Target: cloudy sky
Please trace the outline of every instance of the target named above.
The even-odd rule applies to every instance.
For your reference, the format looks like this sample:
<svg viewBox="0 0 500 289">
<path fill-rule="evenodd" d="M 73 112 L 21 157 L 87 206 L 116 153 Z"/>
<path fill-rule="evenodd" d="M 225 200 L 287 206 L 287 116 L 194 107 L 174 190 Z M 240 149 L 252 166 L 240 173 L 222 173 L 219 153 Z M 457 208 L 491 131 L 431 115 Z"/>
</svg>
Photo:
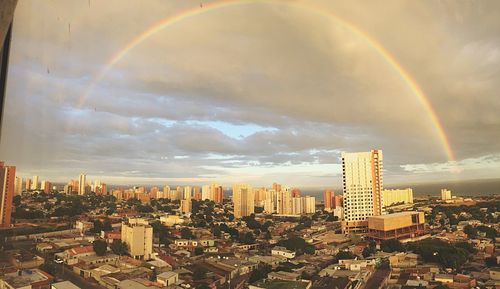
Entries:
<svg viewBox="0 0 500 289">
<path fill-rule="evenodd" d="M 52 181 L 65 181 L 82 173 L 115 184 L 199 184 L 215 181 L 226 185 L 239 181 L 264 186 L 276 181 L 292 186 L 315 187 L 335 186 L 341 183 L 340 151 L 364 151 L 376 148 L 384 151 L 385 183 L 404 183 L 500 177 L 500 1 L 271 1 L 240 4 L 212 10 L 210 1 L 112 1 L 20 0 L 16 12 L 6 102 L 0 147 L 0 157 L 18 168 L 18 174 L 24 176 L 39 175 Z M 396 70 L 362 35 L 339 22 L 348 22 L 391 53 L 427 96 L 443 126 L 455 156 L 454 160 L 449 159 L 428 112 Z M 168 26 L 133 48 L 96 82 L 96 78 L 113 56 L 138 35 L 159 21 L 195 9 L 201 12 Z M 338 18 L 327 17 L 334 12 Z"/>
</svg>

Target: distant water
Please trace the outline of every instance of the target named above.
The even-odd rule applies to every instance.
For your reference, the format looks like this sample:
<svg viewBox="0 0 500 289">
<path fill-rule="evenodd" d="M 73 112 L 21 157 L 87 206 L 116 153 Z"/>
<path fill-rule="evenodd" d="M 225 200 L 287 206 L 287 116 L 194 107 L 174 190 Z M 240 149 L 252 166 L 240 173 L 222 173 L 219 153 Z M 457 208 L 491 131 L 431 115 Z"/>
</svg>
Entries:
<svg viewBox="0 0 500 289">
<path fill-rule="evenodd" d="M 414 197 L 440 196 L 441 189 L 445 188 L 452 191 L 452 195 L 459 196 L 482 196 L 500 194 L 500 179 L 485 179 L 481 180 L 473 180 L 449 182 L 435 183 L 404 184 L 388 184 L 383 187 L 388 189 L 401 188 L 413 188 Z M 319 188 L 317 189 L 303 189 L 301 194 L 314 196 L 322 201 L 324 189 Z M 342 188 L 334 188 L 335 193 L 342 194 Z"/>
</svg>

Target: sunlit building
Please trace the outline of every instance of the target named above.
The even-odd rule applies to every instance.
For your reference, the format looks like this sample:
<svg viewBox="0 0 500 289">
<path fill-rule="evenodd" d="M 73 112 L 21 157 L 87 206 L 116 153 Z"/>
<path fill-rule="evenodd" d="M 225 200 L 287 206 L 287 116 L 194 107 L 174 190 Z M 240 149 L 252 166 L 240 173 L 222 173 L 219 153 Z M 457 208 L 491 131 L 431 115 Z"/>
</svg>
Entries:
<svg viewBox="0 0 500 289">
<path fill-rule="evenodd" d="M 27 178 L 25 182 L 25 190 L 27 191 L 31 190 L 31 183 L 32 183 L 31 179 Z"/>
<path fill-rule="evenodd" d="M 441 192 L 441 200 L 448 200 L 452 199 L 452 194 L 450 190 L 446 189 L 442 189 Z"/>
<path fill-rule="evenodd" d="M 368 217 L 368 228 L 367 237 L 377 240 L 402 239 L 412 238 L 425 234 L 425 222 L 424 213 L 422 212 L 410 211 L 412 212 L 403 212 L 378 216 L 374 216 Z"/>
<path fill-rule="evenodd" d="M 78 194 L 81 195 L 85 194 L 86 179 L 86 175 L 85 174 L 81 174 L 79 175 L 78 186 Z"/>
<path fill-rule="evenodd" d="M 316 209 L 316 206 L 315 197 L 309 196 L 305 196 L 300 199 L 302 199 L 303 207 L 303 213 L 307 214 L 311 214 L 315 213 Z"/>
<path fill-rule="evenodd" d="M 136 259 L 145 260 L 151 259 L 153 251 L 152 249 L 153 245 L 153 229 L 146 220 L 142 219 L 129 219 L 128 221 L 122 223 L 121 240 L 127 244 L 129 248 L 129 252 L 130 256 Z"/>
<path fill-rule="evenodd" d="M 38 187 L 39 181 L 39 177 L 37 176 L 33 176 L 31 184 L 31 188 L 29 189 L 33 190 L 37 190 L 40 188 Z"/>
<path fill-rule="evenodd" d="M 22 191 L 22 178 L 17 176 L 15 177 L 14 194 L 15 195 L 21 195 Z"/>
<path fill-rule="evenodd" d="M 367 227 L 367 217 L 382 215 L 383 209 L 382 188 L 383 190 L 382 175 L 382 164 L 383 156 L 381 150 L 373 150 L 369 152 L 348 153 L 342 152 L 343 184 L 344 220 L 342 223 L 342 229 L 344 233 L 352 231 L 364 231 Z"/>
<path fill-rule="evenodd" d="M 3 161 L 0 164 L 0 227 L 9 227 L 11 224 L 11 214 L 12 210 L 13 202 L 16 168 L 15 166 L 6 166 Z"/>
<path fill-rule="evenodd" d="M 326 190 L 323 192 L 323 196 L 324 208 L 325 210 L 329 211 L 334 208 L 333 207 L 334 197 L 335 197 L 334 192 L 333 190 Z"/>
<path fill-rule="evenodd" d="M 49 181 L 45 180 L 44 179 L 41 183 L 41 188 L 39 189 L 43 190 L 44 193 L 50 193 L 51 187 L 51 183 Z"/>
<path fill-rule="evenodd" d="M 180 207 L 181 213 L 186 214 L 191 213 L 192 211 L 192 202 L 190 198 L 188 199 L 184 199 L 180 201 Z"/>
<path fill-rule="evenodd" d="M 234 206 L 234 218 L 240 218 L 244 216 L 248 216 L 254 212 L 254 203 L 255 199 L 253 190 L 251 186 L 247 184 L 235 184 L 232 188 L 232 199 Z"/>
<path fill-rule="evenodd" d="M 219 186 L 215 184 L 214 188 L 213 186 L 214 192 L 214 202 L 218 203 L 222 203 L 224 198 L 224 191 L 222 186 Z"/>
<path fill-rule="evenodd" d="M 412 204 L 413 202 L 413 192 L 411 188 L 408 188 L 404 189 L 384 189 L 382 194 L 383 196 L 383 201 L 384 207 L 390 206 L 394 204 L 404 203 L 405 204 Z"/>
</svg>

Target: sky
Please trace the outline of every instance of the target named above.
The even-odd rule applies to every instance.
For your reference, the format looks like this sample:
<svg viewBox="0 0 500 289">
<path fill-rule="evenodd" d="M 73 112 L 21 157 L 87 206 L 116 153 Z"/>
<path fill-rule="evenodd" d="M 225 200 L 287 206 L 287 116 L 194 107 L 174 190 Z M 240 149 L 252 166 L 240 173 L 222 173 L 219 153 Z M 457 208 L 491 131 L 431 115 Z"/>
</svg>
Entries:
<svg viewBox="0 0 500 289">
<path fill-rule="evenodd" d="M 202 184 L 215 181 L 227 185 L 243 181 L 258 186 L 276 182 L 299 187 L 328 187 L 341 185 L 340 153 L 381 149 L 384 154 L 384 178 L 386 184 L 496 178 L 500 173 L 500 1 L 257 1 L 212 8 L 210 1 L 113 1 L 20 0 L 15 15 L 7 89 L 0 147 L 0 158 L 17 167 L 18 175 L 25 177 L 35 175 L 56 182 L 64 182 L 84 172 L 91 179 L 100 179 L 111 184 Z M 420 88 L 440 121 L 454 155 L 451 160 L 429 112 L 396 68 L 375 48 L 373 43 L 386 50 Z M 193 13 L 158 31 L 131 49 L 111 66 L 106 66 L 128 43 L 157 22 L 189 12 Z"/>
</svg>

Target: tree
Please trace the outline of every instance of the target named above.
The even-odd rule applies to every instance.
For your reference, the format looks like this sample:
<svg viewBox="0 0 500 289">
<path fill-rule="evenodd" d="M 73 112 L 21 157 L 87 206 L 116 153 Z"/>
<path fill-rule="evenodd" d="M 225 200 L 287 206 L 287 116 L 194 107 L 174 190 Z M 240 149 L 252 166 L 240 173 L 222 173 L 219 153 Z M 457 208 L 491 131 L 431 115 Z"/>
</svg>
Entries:
<svg viewBox="0 0 500 289">
<path fill-rule="evenodd" d="M 201 255 L 205 252 L 204 251 L 203 247 L 197 247 L 194 249 L 194 253 L 196 256 Z"/>
<path fill-rule="evenodd" d="M 270 265 L 264 263 L 260 263 L 258 268 L 252 271 L 252 272 L 249 278 L 249 283 L 251 284 L 262 279 L 267 278 L 268 274 L 272 271 L 272 269 Z"/>
<path fill-rule="evenodd" d="M 337 261 L 340 260 L 350 259 L 354 259 L 356 257 L 352 252 L 348 251 L 341 251 L 337 253 L 335 257 Z"/>
<path fill-rule="evenodd" d="M 126 243 L 121 241 L 122 240 L 118 240 L 114 239 L 110 247 L 113 253 L 121 256 L 128 255 L 128 247 Z"/>
<path fill-rule="evenodd" d="M 106 241 L 102 240 L 95 240 L 93 243 L 93 248 L 96 254 L 96 255 L 100 256 L 104 256 L 106 254 L 107 250 L 107 245 Z"/>
<path fill-rule="evenodd" d="M 363 257 L 366 258 L 372 255 L 373 253 L 370 247 L 368 246 L 364 248 L 362 252 Z"/>
<path fill-rule="evenodd" d="M 247 232 L 243 234 L 240 237 L 240 242 L 246 244 L 254 244 L 255 242 L 255 237 L 253 233 L 251 232 Z"/>
<path fill-rule="evenodd" d="M 196 289 L 212 289 L 212 288 L 205 284 L 202 284 L 198 286 L 197 285 Z"/>
<path fill-rule="evenodd" d="M 485 265 L 490 268 L 492 267 L 496 267 L 497 265 L 497 258 L 495 257 L 488 257 L 486 258 L 485 259 Z"/>
<path fill-rule="evenodd" d="M 463 230 L 466 235 L 467 233 L 468 238 L 471 239 L 475 238 L 477 235 L 477 229 L 470 225 L 466 225 Z"/>
<path fill-rule="evenodd" d="M 189 228 L 185 227 L 181 229 L 181 238 L 186 239 L 193 239 L 194 237 L 192 232 Z"/>
<path fill-rule="evenodd" d="M 314 255 L 315 253 L 315 247 L 313 245 L 309 244 L 305 246 L 304 251 L 305 254 Z"/>
<path fill-rule="evenodd" d="M 212 232 L 214 236 L 214 237 L 219 238 L 221 237 L 221 230 L 220 226 L 217 225 L 212 228 Z"/>
<path fill-rule="evenodd" d="M 403 245 L 399 240 L 395 239 L 389 239 L 391 240 L 386 240 L 382 241 L 381 245 L 381 249 L 382 251 L 390 253 L 395 252 L 405 252 L 405 249 Z"/>
</svg>

